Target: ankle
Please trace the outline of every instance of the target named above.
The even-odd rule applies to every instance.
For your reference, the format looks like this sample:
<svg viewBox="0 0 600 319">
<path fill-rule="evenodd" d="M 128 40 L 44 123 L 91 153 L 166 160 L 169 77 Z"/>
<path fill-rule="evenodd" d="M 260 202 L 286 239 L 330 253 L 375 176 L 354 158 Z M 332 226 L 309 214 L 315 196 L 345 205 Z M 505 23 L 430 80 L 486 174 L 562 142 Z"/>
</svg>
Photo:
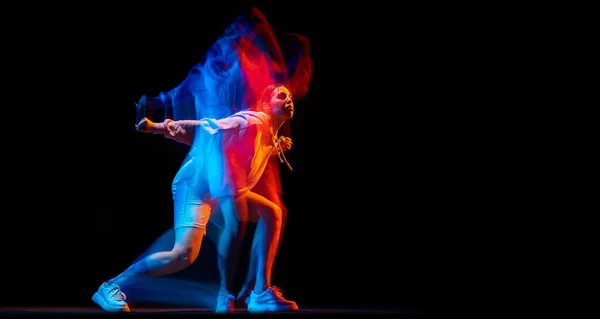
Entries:
<svg viewBox="0 0 600 319">
<path fill-rule="evenodd" d="M 266 286 L 255 286 L 254 290 L 253 290 L 255 294 L 259 295 L 265 292 L 269 287 L 265 285 Z"/>
</svg>

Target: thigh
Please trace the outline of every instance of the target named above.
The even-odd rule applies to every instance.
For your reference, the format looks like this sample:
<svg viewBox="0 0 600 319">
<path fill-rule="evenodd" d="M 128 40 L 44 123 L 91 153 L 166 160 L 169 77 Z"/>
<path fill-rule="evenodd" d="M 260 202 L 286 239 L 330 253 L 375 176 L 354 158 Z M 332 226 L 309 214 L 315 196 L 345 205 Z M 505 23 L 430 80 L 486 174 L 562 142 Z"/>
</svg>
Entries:
<svg viewBox="0 0 600 319">
<path fill-rule="evenodd" d="M 181 227 L 191 227 L 201 229 L 204 235 L 206 232 L 206 227 L 210 217 L 213 203 L 209 196 L 206 184 L 200 185 L 178 185 L 173 187 L 174 217 L 174 227 L 176 230 Z"/>
</svg>

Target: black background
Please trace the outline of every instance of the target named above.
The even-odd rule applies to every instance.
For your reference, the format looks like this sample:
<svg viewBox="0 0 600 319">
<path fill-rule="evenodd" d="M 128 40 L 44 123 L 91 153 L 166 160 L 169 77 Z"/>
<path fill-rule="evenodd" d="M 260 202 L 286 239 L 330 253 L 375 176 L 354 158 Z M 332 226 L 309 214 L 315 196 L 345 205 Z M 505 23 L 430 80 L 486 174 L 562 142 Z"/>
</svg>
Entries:
<svg viewBox="0 0 600 319">
<path fill-rule="evenodd" d="M 449 106 L 438 103 L 448 97 L 443 85 L 452 79 L 442 68 L 452 51 L 450 34 L 445 32 L 437 8 L 370 6 L 327 6 L 317 3 L 275 1 L 239 4 L 219 3 L 210 6 L 158 3 L 127 7 L 97 6 L 29 9 L 30 17 L 15 23 L 6 67 L 13 79 L 6 88 L 5 193 L 6 201 L 3 262 L 7 288 L 15 293 L 1 299 L 2 305 L 92 305 L 90 297 L 101 282 L 125 269 L 153 240 L 172 225 L 171 181 L 187 149 L 157 136 L 142 135 L 134 131 L 135 114 L 134 103 L 143 94 L 154 95 L 177 86 L 210 45 L 239 12 L 252 4 L 264 13 L 276 32 L 300 33 L 309 37 L 315 69 L 308 96 L 297 104 L 291 130 L 294 146 L 288 157 L 294 169 L 293 173 L 282 167 L 282 180 L 289 217 L 284 242 L 274 270 L 274 283 L 284 287 L 286 296 L 304 306 L 339 307 L 424 307 L 431 276 L 438 266 L 431 262 L 433 240 L 430 232 L 438 217 L 445 214 L 452 182 L 444 177 L 453 158 L 451 138 L 444 131 Z"/>
</svg>

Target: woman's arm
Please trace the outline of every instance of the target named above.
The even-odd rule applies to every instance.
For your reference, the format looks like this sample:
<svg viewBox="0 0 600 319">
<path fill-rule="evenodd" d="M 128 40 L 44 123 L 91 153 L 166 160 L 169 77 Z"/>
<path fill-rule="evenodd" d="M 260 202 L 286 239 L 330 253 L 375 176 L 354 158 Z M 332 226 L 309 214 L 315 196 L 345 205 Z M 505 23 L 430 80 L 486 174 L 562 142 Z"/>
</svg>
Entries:
<svg viewBox="0 0 600 319">
<path fill-rule="evenodd" d="M 202 120 L 186 120 L 174 121 L 170 119 L 167 119 L 163 122 L 159 123 L 155 123 L 145 117 L 136 125 L 136 129 L 141 132 L 144 133 L 163 134 L 166 138 L 172 139 L 183 144 L 191 145 L 192 143 L 196 128 L 197 127 L 202 125 L 204 121 Z"/>
<path fill-rule="evenodd" d="M 217 120 L 212 119 L 190 120 L 183 120 L 175 121 L 168 119 L 160 123 L 155 123 L 146 118 L 142 119 L 136 126 L 137 130 L 143 133 L 163 134 L 165 138 L 169 138 L 181 143 L 183 143 L 191 146 L 197 128 L 201 128 L 206 132 L 213 135 L 224 131 L 237 131 L 241 127 L 247 126 L 248 122 L 245 118 L 238 116 L 231 116 L 226 118 Z"/>
</svg>

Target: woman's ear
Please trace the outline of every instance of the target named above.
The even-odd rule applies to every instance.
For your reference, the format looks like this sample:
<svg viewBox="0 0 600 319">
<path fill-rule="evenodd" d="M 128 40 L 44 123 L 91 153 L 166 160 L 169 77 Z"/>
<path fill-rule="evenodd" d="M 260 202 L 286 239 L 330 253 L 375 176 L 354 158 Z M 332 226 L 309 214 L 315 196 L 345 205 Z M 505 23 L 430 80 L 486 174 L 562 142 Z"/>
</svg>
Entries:
<svg viewBox="0 0 600 319">
<path fill-rule="evenodd" d="M 267 103 L 265 102 L 263 102 L 262 105 L 262 109 L 263 111 L 267 111 L 269 108 Z"/>
</svg>

